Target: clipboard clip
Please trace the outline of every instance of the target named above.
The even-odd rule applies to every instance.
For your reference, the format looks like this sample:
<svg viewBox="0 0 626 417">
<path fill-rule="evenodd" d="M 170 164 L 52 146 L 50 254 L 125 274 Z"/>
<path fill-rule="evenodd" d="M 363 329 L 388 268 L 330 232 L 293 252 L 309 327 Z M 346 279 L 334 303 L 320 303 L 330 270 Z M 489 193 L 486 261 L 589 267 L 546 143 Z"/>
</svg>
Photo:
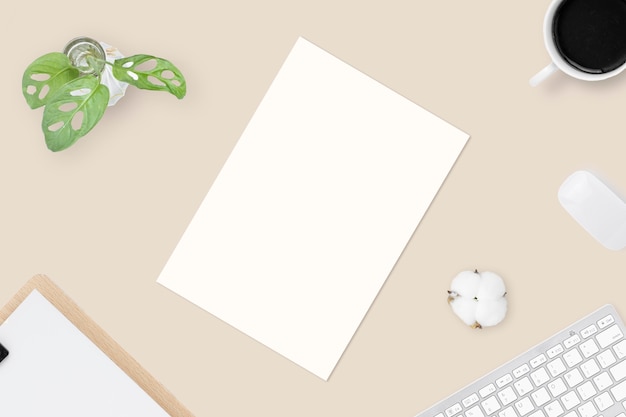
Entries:
<svg viewBox="0 0 626 417">
<path fill-rule="evenodd" d="M 9 355 L 9 351 L 1 344 L 0 345 L 0 362 L 1 362 Z"/>
</svg>

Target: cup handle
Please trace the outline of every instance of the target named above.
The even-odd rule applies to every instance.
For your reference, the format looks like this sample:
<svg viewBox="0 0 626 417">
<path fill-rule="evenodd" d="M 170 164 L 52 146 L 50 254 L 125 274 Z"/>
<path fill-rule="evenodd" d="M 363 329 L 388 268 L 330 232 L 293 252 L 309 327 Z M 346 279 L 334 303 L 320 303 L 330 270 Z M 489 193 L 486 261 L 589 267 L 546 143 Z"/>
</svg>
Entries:
<svg viewBox="0 0 626 417">
<path fill-rule="evenodd" d="M 558 69 L 556 65 L 552 62 L 536 74 L 529 80 L 529 84 L 533 87 L 537 86 L 537 85 L 543 81 L 556 71 Z"/>
</svg>

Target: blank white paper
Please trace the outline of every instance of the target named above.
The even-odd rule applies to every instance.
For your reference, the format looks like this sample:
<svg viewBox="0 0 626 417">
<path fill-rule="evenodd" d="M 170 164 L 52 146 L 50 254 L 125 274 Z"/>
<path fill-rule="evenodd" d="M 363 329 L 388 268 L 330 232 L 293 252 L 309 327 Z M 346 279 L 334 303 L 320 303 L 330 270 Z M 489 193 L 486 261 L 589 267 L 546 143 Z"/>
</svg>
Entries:
<svg viewBox="0 0 626 417">
<path fill-rule="evenodd" d="M 468 135 L 302 38 L 296 43 L 162 271 L 158 282 L 316 375 L 327 380 L 468 139 Z"/>
<path fill-rule="evenodd" d="M 50 417 L 170 417 L 165 411 L 123 371 L 35 289 L 0 326 L 0 341 L 9 351 L 9 356 L 0 363 L 0 416 L 21 417 L 45 416 Z"/>
</svg>

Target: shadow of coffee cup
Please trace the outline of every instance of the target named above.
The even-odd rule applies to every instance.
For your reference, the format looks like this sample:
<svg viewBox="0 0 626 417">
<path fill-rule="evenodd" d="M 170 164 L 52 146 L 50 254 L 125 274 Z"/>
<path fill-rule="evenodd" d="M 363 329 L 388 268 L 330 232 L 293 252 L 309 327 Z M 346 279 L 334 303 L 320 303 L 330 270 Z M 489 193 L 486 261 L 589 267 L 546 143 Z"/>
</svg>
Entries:
<svg viewBox="0 0 626 417">
<path fill-rule="evenodd" d="M 574 78 L 586 81 L 599 81 L 618 75 L 626 68 L 626 0 L 553 0 L 548 9 L 544 18 L 543 29 L 545 46 L 551 59 L 550 63 L 529 80 L 531 86 L 536 86 L 558 70 Z"/>
</svg>

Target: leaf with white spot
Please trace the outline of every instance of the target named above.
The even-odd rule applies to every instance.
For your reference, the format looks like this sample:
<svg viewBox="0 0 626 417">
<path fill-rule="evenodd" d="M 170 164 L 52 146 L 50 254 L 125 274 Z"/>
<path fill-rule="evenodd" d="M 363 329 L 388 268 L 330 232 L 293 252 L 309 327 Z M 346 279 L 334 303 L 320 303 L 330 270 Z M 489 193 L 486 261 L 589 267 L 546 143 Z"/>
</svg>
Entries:
<svg viewBox="0 0 626 417">
<path fill-rule="evenodd" d="M 81 137 L 87 134 L 97 123 L 103 115 L 107 107 L 109 99 L 109 89 L 98 81 L 100 80 L 94 76 L 83 76 L 67 83 L 54 94 L 50 99 L 44 110 L 42 126 L 47 146 L 51 150 L 56 152 L 67 148 L 72 145 Z"/>
<path fill-rule="evenodd" d="M 46 104 L 51 96 L 61 87 L 70 81 L 77 78 L 79 74 L 78 70 L 71 65 L 68 57 L 64 54 L 57 52 L 53 52 L 40 57 L 28 66 L 23 75 L 22 80 L 22 91 L 28 105 L 33 109 L 40 107 Z"/>
<path fill-rule="evenodd" d="M 180 70 L 167 60 L 148 55 L 140 54 L 116 60 L 113 64 L 113 75 L 119 80 L 135 86 L 141 89 L 164 91 L 170 92 L 181 100 L 186 95 L 186 81 Z"/>
</svg>

